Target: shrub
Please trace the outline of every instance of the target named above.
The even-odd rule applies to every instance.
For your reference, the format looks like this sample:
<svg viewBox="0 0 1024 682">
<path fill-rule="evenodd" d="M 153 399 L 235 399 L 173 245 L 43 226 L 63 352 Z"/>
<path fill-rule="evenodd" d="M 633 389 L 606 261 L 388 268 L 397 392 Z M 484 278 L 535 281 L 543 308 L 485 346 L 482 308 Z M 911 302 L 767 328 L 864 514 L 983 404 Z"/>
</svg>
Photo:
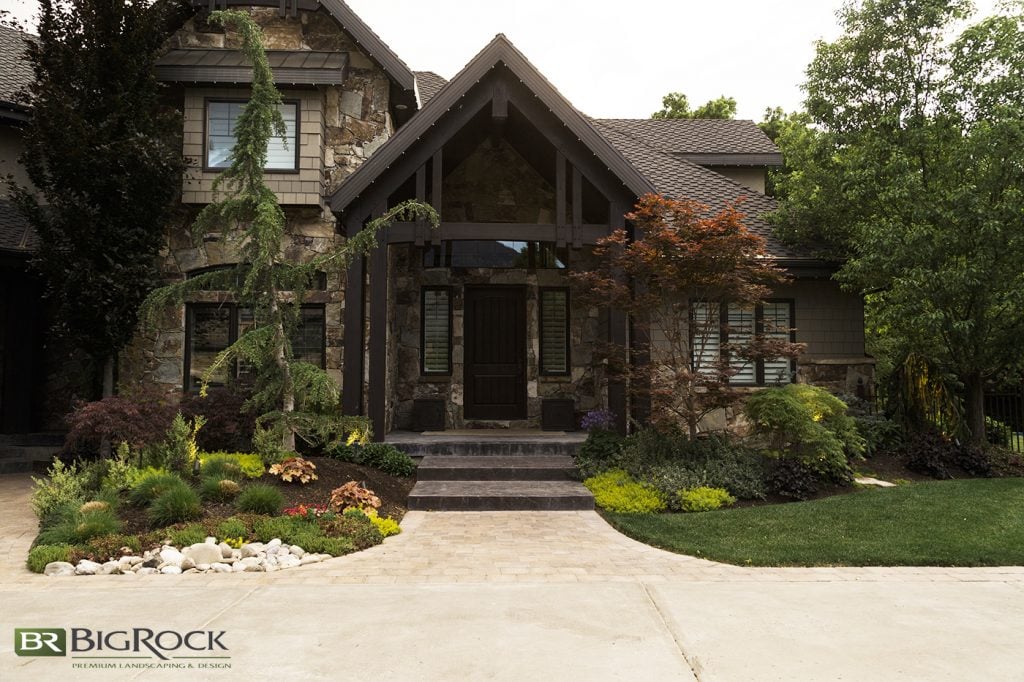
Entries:
<svg viewBox="0 0 1024 682">
<path fill-rule="evenodd" d="M 153 527 L 167 526 L 199 518 L 202 514 L 199 496 L 193 488 L 183 482 L 165 489 L 153 500 L 147 511 L 147 515 Z"/>
<path fill-rule="evenodd" d="M 221 539 L 226 538 L 249 537 L 251 532 L 248 525 L 243 521 L 236 517 L 229 517 L 219 523 L 216 529 L 215 536 Z"/>
<path fill-rule="evenodd" d="M 133 448 L 140 448 L 146 445 L 158 443 L 163 440 L 176 411 L 175 398 L 154 387 L 146 386 L 128 393 L 108 397 L 101 400 L 77 405 L 70 415 L 66 418 L 69 428 L 65 443 L 65 448 L 72 449 L 83 446 L 96 448 L 104 437 L 112 443 L 126 442 Z"/>
<path fill-rule="evenodd" d="M 68 515 L 56 523 L 40 532 L 36 542 L 40 544 L 54 545 L 59 544 L 76 544 L 88 541 L 94 537 L 119 533 L 122 525 L 119 519 L 108 509 L 96 510 L 83 513 L 79 512 Z"/>
<path fill-rule="evenodd" d="M 305 551 L 320 554 L 328 554 L 334 557 L 342 556 L 355 551 L 355 545 L 352 539 L 345 537 L 338 537 L 316 536 L 306 540 L 306 544 L 298 543 Z"/>
<path fill-rule="evenodd" d="M 583 430 L 590 432 L 599 431 L 613 431 L 615 424 L 615 414 L 608 410 L 602 409 L 588 411 L 585 416 L 581 419 L 580 426 Z"/>
<path fill-rule="evenodd" d="M 146 506 L 166 491 L 176 487 L 187 486 L 184 480 L 178 475 L 162 469 L 147 468 L 141 474 L 129 494 L 129 499 L 135 506 Z"/>
<path fill-rule="evenodd" d="M 243 477 L 251 479 L 260 478 L 266 471 L 260 455 L 252 453 L 235 453 L 219 452 L 207 453 L 200 453 L 201 469 L 201 476 L 216 475 L 222 478 L 230 478 L 234 480 L 239 480 Z"/>
<path fill-rule="evenodd" d="M 908 469 L 939 479 L 953 478 L 953 470 L 959 468 L 971 475 L 980 476 L 988 476 L 993 474 L 993 459 L 979 447 L 949 439 L 934 431 L 925 431 L 914 435 L 905 446 L 901 454 Z"/>
<path fill-rule="evenodd" d="M 151 449 L 152 456 L 156 465 L 184 475 L 190 472 L 192 464 L 198 455 L 197 435 L 205 422 L 203 416 L 197 416 L 191 421 L 185 419 L 183 415 L 179 410 L 173 419 L 161 444 Z"/>
<path fill-rule="evenodd" d="M 364 509 L 371 507 L 375 509 L 380 507 L 381 501 L 371 490 L 359 486 L 354 480 L 331 491 L 330 508 L 337 512 L 341 512 L 351 507 L 355 507 L 359 509 Z"/>
<path fill-rule="evenodd" d="M 819 475 L 813 468 L 806 463 L 798 459 L 788 458 L 780 458 L 768 477 L 768 484 L 771 491 L 783 497 L 800 500 L 806 500 L 813 496 L 818 491 Z"/>
<path fill-rule="evenodd" d="M 122 442 L 118 447 L 114 456 L 107 461 L 105 474 L 101 484 L 103 488 L 118 491 L 126 491 L 133 487 L 142 473 L 132 460 L 131 450 L 127 442 Z"/>
<path fill-rule="evenodd" d="M 865 447 L 864 453 L 866 457 L 871 457 L 881 452 L 896 450 L 903 444 L 904 432 L 900 424 L 881 415 L 866 415 L 854 418 L 857 430 L 864 441 Z"/>
<path fill-rule="evenodd" d="M 92 538 L 81 550 L 92 560 L 100 562 L 115 560 L 124 555 L 141 551 L 141 544 L 138 536 L 132 535 L 111 534 Z"/>
<path fill-rule="evenodd" d="M 289 483 L 296 480 L 300 483 L 304 484 L 317 480 L 316 465 L 310 461 L 304 458 L 296 456 L 287 458 L 280 462 L 271 466 L 268 471 L 271 475 L 278 476 L 283 481 Z"/>
<path fill-rule="evenodd" d="M 47 477 L 42 479 L 32 478 L 35 488 L 32 494 L 31 503 L 34 512 L 41 520 L 51 515 L 59 508 L 65 506 L 72 506 L 76 507 L 82 504 L 86 493 L 83 479 L 76 463 L 65 465 L 60 459 L 55 459 L 47 472 Z"/>
<path fill-rule="evenodd" d="M 242 512 L 273 515 L 279 514 L 284 504 L 284 498 L 281 492 L 275 487 L 265 484 L 252 484 L 245 488 L 239 495 L 236 501 L 236 508 Z"/>
<path fill-rule="evenodd" d="M 71 547 L 66 544 L 60 544 L 56 545 L 38 545 L 32 548 L 29 552 L 26 564 L 28 569 L 35 573 L 42 573 L 47 564 L 54 562 L 68 562 L 71 557 Z"/>
<path fill-rule="evenodd" d="M 112 508 L 108 502 L 100 500 L 94 500 L 87 502 L 80 506 L 79 511 L 84 514 L 97 511 L 108 511 Z"/>
<path fill-rule="evenodd" d="M 284 542 L 290 544 L 299 544 L 305 549 L 309 549 L 300 543 L 295 541 L 294 537 L 311 533 L 320 534 L 320 529 L 314 525 L 310 524 L 299 518 L 284 516 L 261 518 L 253 524 L 252 534 L 257 541 L 266 543 L 275 538 L 279 538 Z"/>
<path fill-rule="evenodd" d="M 365 515 L 369 520 L 377 529 L 384 538 L 401 533 L 401 529 L 398 522 L 390 518 L 378 516 L 376 510 L 368 510 Z"/>
<path fill-rule="evenodd" d="M 681 510 L 685 512 L 702 512 L 715 510 L 725 506 L 730 506 L 735 503 L 736 498 L 730 495 L 725 489 L 702 486 L 685 490 L 679 490 L 678 495 Z"/>
<path fill-rule="evenodd" d="M 387 443 L 368 443 L 359 447 L 362 458 L 362 464 L 373 467 L 395 476 L 410 476 L 416 471 L 416 464 L 410 456 Z"/>
<path fill-rule="evenodd" d="M 823 389 L 805 384 L 791 384 L 781 388 L 768 388 L 751 395 L 745 406 L 746 414 L 757 434 L 764 439 L 771 450 L 800 460 L 817 474 L 819 478 L 841 484 L 848 484 L 853 480 L 847 457 L 858 457 L 863 455 L 865 447 L 864 439 L 858 433 L 854 419 L 846 414 L 846 404 Z"/>
<path fill-rule="evenodd" d="M 200 482 L 199 492 L 201 499 L 208 502 L 227 502 L 232 500 L 240 494 L 241 488 L 236 481 L 229 479 L 222 479 L 215 476 L 205 478 Z"/>
<path fill-rule="evenodd" d="M 171 544 L 177 547 L 183 547 L 204 542 L 206 537 L 209 535 L 205 526 L 197 523 L 190 523 L 181 528 L 173 528 L 167 529 Z"/>
<path fill-rule="evenodd" d="M 328 510 L 327 505 L 308 505 L 300 504 L 296 506 L 284 509 L 283 514 L 287 516 L 299 517 L 309 521 L 314 521 L 318 518 L 322 517 L 326 514 L 334 514 Z"/>
<path fill-rule="evenodd" d="M 357 550 L 361 550 L 378 545 L 383 541 L 383 536 L 364 513 L 360 518 L 347 513 L 332 519 L 321 519 L 316 521 L 327 537 L 345 537 L 350 539 Z M 303 548 L 309 550 L 306 546 L 299 543 Z"/>
<path fill-rule="evenodd" d="M 638 482 L 623 470 L 611 470 L 585 480 L 584 484 L 594 495 L 596 504 L 607 511 L 622 513 L 650 513 L 662 511 L 666 508 L 666 503 L 661 493 L 651 486 Z"/>
<path fill-rule="evenodd" d="M 577 466 L 584 477 L 589 477 L 609 467 L 619 453 L 624 441 L 623 437 L 612 431 L 599 429 L 590 431 L 586 440 L 581 445 L 576 454 L 575 459 Z"/>
</svg>

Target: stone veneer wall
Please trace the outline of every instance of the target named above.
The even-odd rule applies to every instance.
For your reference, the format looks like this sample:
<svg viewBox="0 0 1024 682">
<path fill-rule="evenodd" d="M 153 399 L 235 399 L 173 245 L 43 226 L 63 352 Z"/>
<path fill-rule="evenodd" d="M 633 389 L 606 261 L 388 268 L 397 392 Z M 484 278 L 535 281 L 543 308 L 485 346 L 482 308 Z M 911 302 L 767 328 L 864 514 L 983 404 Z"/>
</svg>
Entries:
<svg viewBox="0 0 1024 682">
<path fill-rule="evenodd" d="M 388 415 L 394 429 L 411 429 L 413 401 L 417 399 L 443 399 L 446 403 L 448 429 L 480 427 L 536 428 L 540 426 L 541 403 L 544 398 L 575 398 L 578 413 L 605 406 L 603 368 L 593 360 L 594 348 L 601 332 L 599 309 L 580 306 L 570 293 L 571 377 L 541 376 L 539 372 L 538 286 L 570 286 L 565 270 L 423 268 L 422 250 L 414 245 L 398 245 L 391 248 L 391 279 L 390 298 L 394 303 L 390 332 Z M 473 285 L 526 285 L 527 361 L 527 421 L 468 421 L 463 418 L 464 288 Z M 421 287 L 435 285 L 452 286 L 452 373 L 450 377 L 420 376 Z M 572 251 L 570 266 L 586 269 L 593 259 L 588 249 Z"/>
<path fill-rule="evenodd" d="M 279 17 L 277 8 L 253 7 L 246 9 L 263 30 L 267 49 L 338 51 L 349 52 L 349 67 L 344 85 L 282 91 L 286 96 L 303 100 L 302 134 L 318 138 L 304 140 L 308 148 L 317 148 L 315 154 L 302 154 L 318 159 L 316 202 L 308 200 L 310 180 L 281 174 L 268 174 L 268 179 L 281 183 L 275 188 L 282 203 L 301 205 L 286 206 L 287 232 L 283 246 L 286 256 L 301 263 L 339 243 L 335 217 L 319 203 L 394 133 L 389 109 L 390 82 L 385 72 L 364 53 L 325 10 L 300 11 L 298 17 Z M 145 381 L 163 385 L 169 391 L 181 391 L 184 371 L 185 320 L 184 309 L 169 310 L 155 329 L 142 331 L 122 355 L 120 377 L 123 386 Z M 168 229 L 167 245 L 159 259 L 164 282 L 177 281 L 196 269 L 236 263 L 236 251 L 227 235 L 211 234 L 200 244 L 193 244 L 188 229 L 198 208 L 183 206 L 180 219 Z M 330 374 L 341 384 L 343 365 L 343 339 L 344 277 L 339 273 L 328 273 L 327 292 L 311 292 L 308 302 L 326 304 L 326 366 Z M 241 43 L 238 35 L 208 24 L 201 10 L 169 42 L 168 47 L 237 49 Z M 207 93 L 199 89 L 185 90 L 186 99 L 193 102 Z M 196 138 L 185 136 L 185 152 L 195 152 Z M 222 297 L 212 292 L 195 297 L 197 301 L 215 301 Z M 183 203 L 209 201 L 211 196 L 186 197 Z"/>
</svg>

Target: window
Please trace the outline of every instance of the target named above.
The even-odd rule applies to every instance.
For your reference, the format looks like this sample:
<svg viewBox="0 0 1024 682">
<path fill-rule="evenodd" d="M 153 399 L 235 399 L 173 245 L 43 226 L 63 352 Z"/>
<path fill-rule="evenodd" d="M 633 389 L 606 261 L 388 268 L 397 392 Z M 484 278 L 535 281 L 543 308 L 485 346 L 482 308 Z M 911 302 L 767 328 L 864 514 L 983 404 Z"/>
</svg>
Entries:
<svg viewBox="0 0 1024 682">
<path fill-rule="evenodd" d="M 202 377 L 212 364 L 219 353 L 231 345 L 254 324 L 252 310 L 231 304 L 197 304 L 187 305 L 185 369 L 185 389 L 189 391 L 198 390 Z M 299 321 L 292 337 L 293 358 L 324 368 L 325 364 L 325 308 L 321 305 L 308 305 L 301 308 Z M 211 385 L 224 385 L 230 377 L 246 376 L 251 373 L 251 368 L 239 363 L 234 366 L 220 370 L 211 380 Z"/>
<path fill-rule="evenodd" d="M 207 101 L 206 137 L 206 167 L 210 169 L 227 168 L 230 164 L 230 156 L 236 141 L 235 126 L 246 101 Z M 298 102 L 285 102 L 278 106 L 285 123 L 286 133 L 284 137 L 273 136 L 268 142 L 266 170 L 295 171 L 298 167 Z"/>
<path fill-rule="evenodd" d="M 757 335 L 795 341 L 795 335 L 793 331 L 794 305 L 793 301 L 767 301 L 754 307 L 731 304 L 724 306 L 715 303 L 693 302 L 690 307 L 691 335 L 693 365 L 696 370 L 710 371 L 714 363 L 718 362 L 724 345 L 741 346 L 749 342 Z M 728 360 L 736 372 L 729 381 L 736 385 L 771 385 L 791 383 L 795 370 L 795 362 L 787 358 L 767 359 L 752 362 L 734 356 Z"/>
<path fill-rule="evenodd" d="M 444 241 L 439 245 L 424 247 L 423 258 L 424 267 L 553 269 L 566 269 L 568 264 L 568 247 L 559 248 L 553 243 L 545 242 L 483 240 Z"/>
<path fill-rule="evenodd" d="M 421 373 L 431 375 L 447 375 L 451 373 L 451 302 L 450 289 L 446 287 L 429 287 L 422 290 L 421 345 Z"/>
<path fill-rule="evenodd" d="M 566 375 L 570 374 L 569 321 L 569 289 L 559 288 L 541 288 L 539 292 L 540 340 L 540 373 L 547 375 Z"/>
</svg>

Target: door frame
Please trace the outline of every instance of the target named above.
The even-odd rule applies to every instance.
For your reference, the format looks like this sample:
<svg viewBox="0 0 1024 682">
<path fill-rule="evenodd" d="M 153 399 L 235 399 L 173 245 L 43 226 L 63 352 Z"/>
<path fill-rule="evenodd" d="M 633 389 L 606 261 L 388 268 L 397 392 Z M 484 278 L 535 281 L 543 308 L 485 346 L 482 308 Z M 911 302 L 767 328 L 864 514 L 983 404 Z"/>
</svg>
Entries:
<svg viewBox="0 0 1024 682">
<path fill-rule="evenodd" d="M 463 338 L 464 363 L 463 368 L 463 419 L 469 421 L 503 421 L 524 420 L 528 418 L 527 384 L 528 370 L 528 340 L 527 295 L 529 286 L 520 284 L 504 285 L 493 284 L 464 285 L 463 297 L 464 299 Z M 518 331 L 520 350 L 519 369 L 515 410 L 510 412 L 508 416 L 495 417 L 472 416 L 473 390 L 470 378 L 470 368 L 474 363 L 470 321 L 472 292 L 498 290 L 508 292 L 515 292 L 518 296 L 518 315 L 521 320 Z"/>
</svg>

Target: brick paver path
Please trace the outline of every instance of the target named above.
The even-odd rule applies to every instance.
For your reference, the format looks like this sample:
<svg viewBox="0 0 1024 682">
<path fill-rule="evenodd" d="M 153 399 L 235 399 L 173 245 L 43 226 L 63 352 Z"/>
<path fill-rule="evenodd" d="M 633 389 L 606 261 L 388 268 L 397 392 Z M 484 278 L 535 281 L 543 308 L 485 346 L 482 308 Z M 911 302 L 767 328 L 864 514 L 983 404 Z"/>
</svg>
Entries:
<svg viewBox="0 0 1024 682">
<path fill-rule="evenodd" d="M 279 572 L 220 575 L 146 576 L 97 576 L 73 579 L 51 579 L 28 572 L 23 565 L 37 527 L 29 505 L 31 482 L 28 476 L 0 476 L 0 584 L 46 582 L 47 588 L 82 587 L 84 581 L 143 586 L 219 583 L 235 580 L 265 584 L 537 583 L 618 582 L 657 583 L 683 581 L 741 582 L 751 581 L 790 582 L 876 581 L 934 582 L 939 581 L 1024 583 L 1024 567 L 964 568 L 897 568 L 875 567 L 849 568 L 743 568 L 662 551 L 627 538 L 613 529 L 596 512 L 408 512 L 402 523 L 403 533 L 372 549 L 309 566 Z"/>
</svg>

